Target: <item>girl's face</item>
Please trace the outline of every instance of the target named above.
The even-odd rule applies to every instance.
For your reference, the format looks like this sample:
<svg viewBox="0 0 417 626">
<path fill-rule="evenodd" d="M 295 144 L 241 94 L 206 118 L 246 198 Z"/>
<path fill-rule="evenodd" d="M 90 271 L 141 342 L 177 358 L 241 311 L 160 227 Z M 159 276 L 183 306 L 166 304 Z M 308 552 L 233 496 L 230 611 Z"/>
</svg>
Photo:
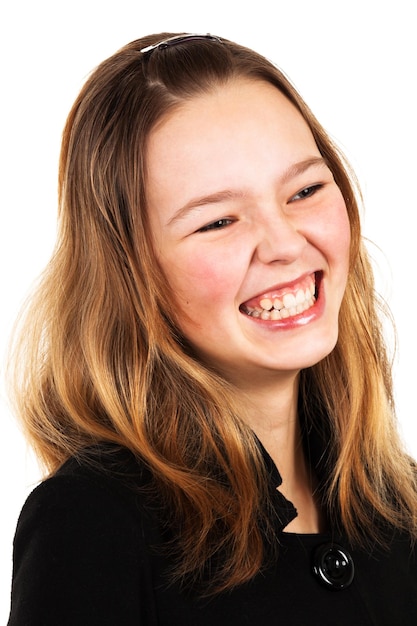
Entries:
<svg viewBox="0 0 417 626">
<path fill-rule="evenodd" d="M 239 80 L 190 100 L 163 119 L 150 135 L 147 156 L 147 198 L 150 222 L 157 258 L 169 284 L 166 298 L 175 304 L 179 327 L 201 359 L 219 371 L 238 386 L 272 374 L 296 372 L 319 361 L 333 349 L 338 336 L 338 314 L 347 279 L 349 259 L 350 227 L 343 197 L 317 147 L 308 126 L 298 111 L 276 88 L 266 82 Z"/>
</svg>

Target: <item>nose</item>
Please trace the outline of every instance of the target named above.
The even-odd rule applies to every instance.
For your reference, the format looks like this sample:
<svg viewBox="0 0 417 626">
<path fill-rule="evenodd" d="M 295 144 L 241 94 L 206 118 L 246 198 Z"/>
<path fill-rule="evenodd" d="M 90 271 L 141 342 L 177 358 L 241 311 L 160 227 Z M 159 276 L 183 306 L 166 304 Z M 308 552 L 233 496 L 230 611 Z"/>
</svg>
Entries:
<svg viewBox="0 0 417 626">
<path fill-rule="evenodd" d="M 275 207 L 274 211 L 269 213 L 264 219 L 259 229 L 259 237 L 255 255 L 260 262 L 267 264 L 274 262 L 279 262 L 287 264 L 292 262 L 299 258 L 307 244 L 307 238 L 299 231 L 299 224 L 295 224 L 294 220 L 282 210 Z"/>
</svg>

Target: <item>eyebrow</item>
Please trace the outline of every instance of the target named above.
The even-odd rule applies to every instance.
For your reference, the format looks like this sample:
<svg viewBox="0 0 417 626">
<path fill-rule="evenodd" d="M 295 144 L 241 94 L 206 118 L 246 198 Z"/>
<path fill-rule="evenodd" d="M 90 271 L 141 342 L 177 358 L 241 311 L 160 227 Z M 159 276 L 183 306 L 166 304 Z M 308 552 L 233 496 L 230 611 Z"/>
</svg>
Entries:
<svg viewBox="0 0 417 626">
<path fill-rule="evenodd" d="M 299 162 L 292 165 L 286 170 L 280 179 L 280 184 L 285 183 L 297 176 L 302 174 L 309 169 L 315 167 L 327 167 L 327 164 L 323 157 L 312 157 Z"/>
<path fill-rule="evenodd" d="M 191 211 L 204 205 L 216 204 L 231 200 L 242 199 L 246 197 L 247 193 L 242 190 L 231 190 L 227 189 L 192 199 L 177 211 L 174 214 L 169 220 L 167 226 L 181 219 Z M 286 170 L 280 178 L 279 183 L 284 184 L 297 176 L 302 174 L 310 168 L 327 166 L 326 161 L 321 157 L 312 157 L 292 165 Z"/>
</svg>

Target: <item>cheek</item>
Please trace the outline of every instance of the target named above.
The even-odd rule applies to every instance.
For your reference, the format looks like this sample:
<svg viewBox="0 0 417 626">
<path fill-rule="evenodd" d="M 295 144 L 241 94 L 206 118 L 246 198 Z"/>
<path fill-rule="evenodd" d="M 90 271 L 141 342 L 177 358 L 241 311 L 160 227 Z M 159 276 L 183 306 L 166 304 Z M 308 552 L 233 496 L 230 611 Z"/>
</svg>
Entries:
<svg viewBox="0 0 417 626">
<path fill-rule="evenodd" d="M 351 233 L 349 220 L 346 207 L 342 196 L 338 194 L 334 200 L 323 213 L 321 217 L 325 219 L 316 220 L 314 227 L 315 239 L 317 247 L 319 247 L 328 260 L 335 267 L 339 268 L 341 272 L 347 272 L 349 264 Z"/>
<path fill-rule="evenodd" d="M 336 253 L 346 268 L 346 272 L 348 271 L 350 255 L 351 237 L 351 228 L 345 204 L 343 203 L 337 215 L 334 226 L 335 236 L 334 235 Z"/>
<path fill-rule="evenodd" d="M 164 264 L 163 268 L 169 284 L 174 292 L 174 296 L 180 306 L 199 306 L 209 310 L 213 305 L 226 300 L 232 298 L 236 289 L 238 278 L 236 270 L 230 264 L 230 252 L 221 254 L 218 250 L 216 254 L 207 251 L 204 246 L 176 256 L 171 262 Z"/>
</svg>

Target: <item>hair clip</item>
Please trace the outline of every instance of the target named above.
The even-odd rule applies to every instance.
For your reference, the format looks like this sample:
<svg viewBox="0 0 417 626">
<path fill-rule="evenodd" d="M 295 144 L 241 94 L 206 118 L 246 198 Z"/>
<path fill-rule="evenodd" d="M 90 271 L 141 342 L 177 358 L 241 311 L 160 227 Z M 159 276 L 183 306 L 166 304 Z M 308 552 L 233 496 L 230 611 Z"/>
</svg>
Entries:
<svg viewBox="0 0 417 626">
<path fill-rule="evenodd" d="M 217 42 L 222 43 L 221 39 L 208 33 L 206 34 L 199 34 L 189 33 L 191 34 L 180 35 L 176 35 L 141 49 L 140 52 L 144 54 L 148 54 L 152 53 L 155 49 L 163 49 L 180 44 L 184 42 L 192 41 L 205 40 L 209 40 Z"/>
</svg>

